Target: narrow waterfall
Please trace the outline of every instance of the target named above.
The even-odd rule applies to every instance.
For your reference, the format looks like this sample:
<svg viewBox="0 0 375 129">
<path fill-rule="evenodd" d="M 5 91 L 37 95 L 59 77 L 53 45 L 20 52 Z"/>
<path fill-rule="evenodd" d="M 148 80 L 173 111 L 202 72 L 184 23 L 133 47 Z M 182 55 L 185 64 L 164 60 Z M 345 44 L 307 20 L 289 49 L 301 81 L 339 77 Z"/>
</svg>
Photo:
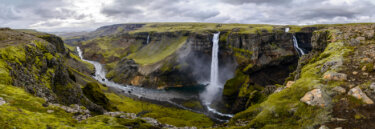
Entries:
<svg viewBox="0 0 375 129">
<path fill-rule="evenodd" d="M 150 40 L 150 34 L 148 34 L 147 40 L 146 44 L 149 44 Z"/>
<path fill-rule="evenodd" d="M 212 49 L 212 56 L 211 65 L 210 80 L 209 84 L 206 88 L 205 92 L 203 94 L 203 100 L 207 105 L 211 104 L 212 101 L 215 97 L 219 91 L 221 87 L 218 81 L 218 72 L 219 70 L 218 65 L 218 61 L 219 43 L 219 38 L 220 32 L 214 34 L 212 42 L 213 42 Z"/>
<path fill-rule="evenodd" d="M 289 32 L 290 28 L 285 28 L 285 32 Z"/>
<path fill-rule="evenodd" d="M 300 47 L 299 48 L 298 42 L 294 34 L 293 36 L 293 40 L 294 46 L 296 50 L 301 56 L 306 54 L 305 53 Z"/>
<path fill-rule="evenodd" d="M 222 90 L 223 86 L 219 81 L 219 60 L 218 56 L 219 50 L 219 40 L 220 32 L 214 34 L 212 42 L 213 42 L 212 49 L 211 71 L 210 74 L 210 82 L 208 86 L 206 88 L 205 92 L 201 95 L 203 99 L 203 102 L 209 112 L 213 113 L 216 115 L 227 117 L 233 117 L 233 115 L 231 114 L 225 114 L 221 113 L 210 107 L 211 104 L 214 99 L 218 96 L 220 91 Z"/>
</svg>

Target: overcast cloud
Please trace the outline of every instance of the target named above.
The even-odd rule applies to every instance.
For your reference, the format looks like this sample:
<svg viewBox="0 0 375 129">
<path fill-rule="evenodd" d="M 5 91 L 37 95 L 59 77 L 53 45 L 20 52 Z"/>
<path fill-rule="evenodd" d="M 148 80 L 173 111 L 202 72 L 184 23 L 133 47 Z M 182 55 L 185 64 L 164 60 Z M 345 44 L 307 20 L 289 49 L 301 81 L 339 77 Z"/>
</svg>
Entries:
<svg viewBox="0 0 375 129">
<path fill-rule="evenodd" d="M 42 31 L 77 31 L 92 30 L 104 25 L 123 23 L 148 22 L 206 22 L 223 23 L 272 24 L 293 24 L 297 25 L 314 24 L 340 23 L 359 22 L 375 22 L 375 0 L 0 0 L 0 27 L 36 29 Z"/>
</svg>

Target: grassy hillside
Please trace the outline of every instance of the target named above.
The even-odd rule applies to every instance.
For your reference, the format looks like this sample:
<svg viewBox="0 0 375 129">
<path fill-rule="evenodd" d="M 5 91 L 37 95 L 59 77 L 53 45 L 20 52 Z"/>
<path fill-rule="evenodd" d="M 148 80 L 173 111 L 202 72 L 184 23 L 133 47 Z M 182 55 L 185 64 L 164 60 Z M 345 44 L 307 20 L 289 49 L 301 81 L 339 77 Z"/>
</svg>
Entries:
<svg viewBox="0 0 375 129">
<path fill-rule="evenodd" d="M 63 94 L 68 97 L 78 93 L 82 93 L 78 89 L 82 88 L 84 95 L 89 97 L 90 100 L 102 106 L 110 111 L 121 111 L 129 113 L 141 113 L 140 117 L 153 117 L 163 123 L 179 126 L 192 126 L 205 127 L 212 126 L 213 122 L 205 115 L 170 107 L 166 107 L 144 102 L 137 101 L 108 91 L 108 88 L 101 85 L 95 89 L 86 89 L 88 83 L 98 83 L 89 74 L 94 69 L 92 65 L 80 60 L 78 56 L 72 53 L 73 46 L 67 46 L 69 53 L 52 53 L 55 48 L 48 42 L 44 40 L 25 33 L 19 33 L 11 30 L 0 31 L 0 37 L 7 37 L 0 39 L 0 97 L 7 103 L 0 105 L 0 128 L 130 128 L 151 128 L 153 127 L 140 118 L 134 119 L 127 119 L 105 115 L 96 115 L 99 113 L 91 112 L 94 116 L 82 121 L 78 121 L 72 117 L 79 114 L 69 113 L 57 106 L 47 104 L 46 98 L 36 97 L 37 93 L 47 93 L 46 90 L 51 90 L 57 94 Z M 41 86 L 33 84 L 29 84 L 13 86 L 14 83 L 20 76 L 24 78 L 33 78 L 28 80 L 34 80 L 42 84 Z M 56 86 L 56 80 L 69 82 L 65 85 L 61 84 Z M 81 98 L 79 103 L 87 104 L 87 99 Z M 54 79 L 64 75 L 68 76 L 69 79 Z M 37 86 L 30 90 L 25 88 L 30 85 Z M 71 91 L 75 86 L 79 88 L 75 91 Z M 30 54 L 37 54 L 30 59 Z M 27 80 L 20 83 L 30 83 Z M 81 105 L 80 109 L 87 109 Z M 59 68 L 55 64 L 59 63 Z M 16 70 L 13 68 L 19 66 Z M 21 68 L 22 72 L 18 72 Z M 58 60 L 59 62 L 52 62 Z"/>
</svg>

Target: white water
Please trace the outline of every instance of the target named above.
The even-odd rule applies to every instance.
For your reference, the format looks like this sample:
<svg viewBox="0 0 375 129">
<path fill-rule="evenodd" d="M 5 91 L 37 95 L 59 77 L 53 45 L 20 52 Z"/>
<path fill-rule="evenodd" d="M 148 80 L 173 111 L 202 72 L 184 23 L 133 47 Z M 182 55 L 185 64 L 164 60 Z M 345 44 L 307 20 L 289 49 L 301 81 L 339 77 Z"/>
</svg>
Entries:
<svg viewBox="0 0 375 129">
<path fill-rule="evenodd" d="M 211 69 L 210 76 L 210 80 L 209 84 L 206 88 L 205 92 L 202 93 L 203 102 L 208 104 L 209 105 L 217 95 L 221 87 L 218 81 L 218 69 L 219 71 L 218 65 L 218 61 L 219 43 L 219 38 L 220 32 L 216 33 L 215 33 L 212 42 L 213 40 L 212 52 Z"/>
<path fill-rule="evenodd" d="M 146 43 L 149 44 L 150 40 L 150 34 L 148 34 L 147 41 Z"/>
<path fill-rule="evenodd" d="M 81 49 L 78 46 L 76 49 L 81 60 L 88 62 L 94 65 L 95 69 L 95 73 L 94 78 L 101 83 L 106 85 L 106 86 L 121 90 L 123 91 L 123 93 L 131 96 L 135 96 L 139 98 L 147 98 L 145 99 L 160 101 L 167 102 L 183 109 L 199 113 L 201 113 L 201 112 L 190 109 L 176 103 L 171 100 L 174 99 L 183 99 L 185 100 L 194 99 L 194 97 L 190 95 L 187 95 L 171 91 L 159 90 L 149 89 L 140 87 L 132 86 L 127 86 L 115 83 L 115 82 L 110 81 L 105 77 L 106 73 L 101 64 L 98 62 L 87 60 L 83 58 Z M 216 62 L 214 67 L 216 67 L 216 72 L 210 74 L 215 74 L 216 79 L 210 79 L 217 83 L 218 84 L 218 61 L 217 57 L 218 49 L 218 38 L 219 32 L 217 35 L 216 47 L 217 51 L 216 56 Z M 209 112 L 213 113 L 220 116 L 229 117 L 233 117 L 233 115 L 231 114 L 223 114 L 208 106 L 210 104 L 206 103 L 205 104 Z M 218 118 L 215 117 L 213 118 L 219 121 L 225 122 L 227 120 L 222 120 Z M 214 89 L 216 94 L 220 90 L 218 89 Z M 219 85 L 216 85 L 214 88 L 218 87 Z"/>
<path fill-rule="evenodd" d="M 123 91 L 123 93 L 131 96 L 135 96 L 139 98 L 144 98 L 152 100 L 169 102 L 167 101 L 169 101 L 176 98 L 181 99 L 190 99 L 194 97 L 185 95 L 175 92 L 171 91 L 159 90 L 150 89 L 139 87 L 131 86 L 127 86 L 115 83 L 115 82 L 110 81 L 105 77 L 106 73 L 101 64 L 98 62 L 83 59 L 81 48 L 77 47 L 77 51 L 79 56 L 82 60 L 90 63 L 94 65 L 95 69 L 95 74 L 93 77 L 98 81 L 103 84 L 104 84 L 109 87 L 115 88 Z"/>
<path fill-rule="evenodd" d="M 210 82 L 208 86 L 206 88 L 205 92 L 202 93 L 201 96 L 203 99 L 204 105 L 207 107 L 208 111 L 217 115 L 227 117 L 233 117 L 233 115 L 231 114 L 225 114 L 221 113 L 214 109 L 210 107 L 211 104 L 213 100 L 217 97 L 221 90 L 222 90 L 223 86 L 219 81 L 219 64 L 218 60 L 219 46 L 219 40 L 220 32 L 216 33 L 215 33 L 212 42 L 213 40 L 212 53 L 211 67 L 210 78 Z"/>
<path fill-rule="evenodd" d="M 300 47 L 299 48 L 298 42 L 295 36 L 293 34 L 293 40 L 294 46 L 297 51 L 297 52 L 301 54 L 301 56 L 306 54 L 305 53 Z"/>
<path fill-rule="evenodd" d="M 290 28 L 285 28 L 285 32 L 289 32 Z"/>
</svg>

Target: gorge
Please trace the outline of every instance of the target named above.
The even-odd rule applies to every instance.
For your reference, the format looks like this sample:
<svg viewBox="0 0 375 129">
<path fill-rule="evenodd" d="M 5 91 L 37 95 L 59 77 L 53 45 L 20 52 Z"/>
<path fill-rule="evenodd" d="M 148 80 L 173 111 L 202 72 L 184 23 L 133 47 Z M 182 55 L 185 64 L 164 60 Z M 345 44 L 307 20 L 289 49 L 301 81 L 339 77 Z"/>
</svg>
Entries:
<svg viewBox="0 0 375 129">
<path fill-rule="evenodd" d="M 0 116 L 0 126 L 5 128 L 18 127 L 85 128 L 185 128 L 242 128 L 285 128 L 356 127 L 365 128 L 372 127 L 375 95 L 374 88 L 375 75 L 373 61 L 375 57 L 374 50 L 375 24 L 360 24 L 310 25 L 305 26 L 281 25 L 194 23 L 135 23 L 104 26 L 88 33 L 60 38 L 54 35 L 30 30 L 14 30 L 7 28 L 0 28 L 0 77 Z M 27 125 L 31 121 L 37 121 L 37 124 Z"/>
</svg>

